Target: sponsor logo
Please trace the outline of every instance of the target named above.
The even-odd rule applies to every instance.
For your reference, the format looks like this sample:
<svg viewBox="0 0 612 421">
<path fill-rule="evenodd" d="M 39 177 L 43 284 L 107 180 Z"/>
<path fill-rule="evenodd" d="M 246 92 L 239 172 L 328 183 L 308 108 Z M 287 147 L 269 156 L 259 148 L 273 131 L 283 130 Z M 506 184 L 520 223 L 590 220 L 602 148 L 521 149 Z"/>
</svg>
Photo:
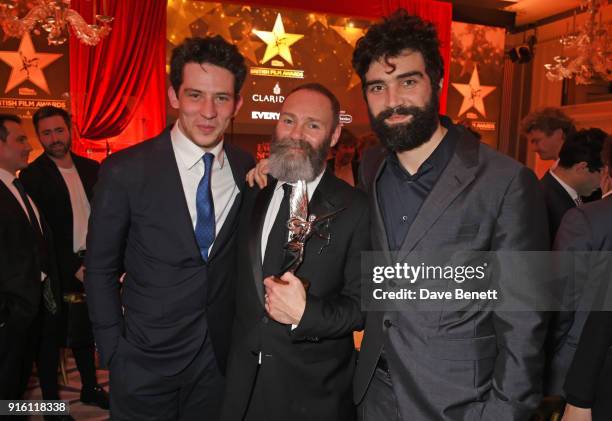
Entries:
<svg viewBox="0 0 612 421">
<path fill-rule="evenodd" d="M 256 111 L 252 111 L 251 114 L 251 119 L 254 120 L 278 120 L 280 116 L 280 112 L 272 112 Z"/>
</svg>

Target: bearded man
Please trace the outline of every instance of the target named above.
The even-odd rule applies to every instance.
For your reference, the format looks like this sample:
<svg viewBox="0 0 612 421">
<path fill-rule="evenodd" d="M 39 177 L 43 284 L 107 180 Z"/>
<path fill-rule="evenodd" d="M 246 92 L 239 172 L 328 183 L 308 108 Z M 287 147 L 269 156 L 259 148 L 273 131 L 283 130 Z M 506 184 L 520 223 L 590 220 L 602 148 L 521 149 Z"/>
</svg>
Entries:
<svg viewBox="0 0 612 421">
<path fill-rule="evenodd" d="M 364 97 L 368 106 L 372 127 L 383 146 L 364 154 L 360 169 L 360 186 L 370 194 L 373 249 L 404 255 L 413 252 L 434 254 L 444 252 L 545 250 L 548 246 L 545 206 L 534 174 L 524 166 L 482 144 L 469 132 L 438 113 L 438 100 L 444 73 L 435 26 L 401 10 L 372 27 L 358 43 L 353 56 L 353 65 L 361 79 Z M 541 351 L 546 329 L 545 315 L 534 311 L 455 311 L 452 304 L 437 311 L 369 311 L 354 383 L 354 397 L 362 420 L 526 420 L 539 402 L 543 361 Z"/>
<path fill-rule="evenodd" d="M 272 141 L 267 188 L 251 188 L 245 195 L 238 228 L 238 259 L 236 263 L 236 310 L 228 370 L 225 400 L 221 420 L 305 420 L 354 420 L 356 415 L 351 396 L 351 389 L 355 360 L 352 332 L 361 328 L 363 321 L 360 305 L 360 251 L 369 249 L 369 213 L 365 195 L 334 176 L 326 167 L 327 151 L 337 142 L 340 133 L 338 100 L 329 90 L 318 84 L 307 84 L 298 87 L 288 95 L 283 104 Z M 288 240 L 289 198 L 294 182 L 306 180 L 309 213 L 321 216 L 339 212 L 318 230 L 305 245 L 304 260 L 295 273 L 282 272 L 286 259 L 284 247 Z M 302 281 L 308 281 L 309 287 L 304 287 Z"/>
</svg>

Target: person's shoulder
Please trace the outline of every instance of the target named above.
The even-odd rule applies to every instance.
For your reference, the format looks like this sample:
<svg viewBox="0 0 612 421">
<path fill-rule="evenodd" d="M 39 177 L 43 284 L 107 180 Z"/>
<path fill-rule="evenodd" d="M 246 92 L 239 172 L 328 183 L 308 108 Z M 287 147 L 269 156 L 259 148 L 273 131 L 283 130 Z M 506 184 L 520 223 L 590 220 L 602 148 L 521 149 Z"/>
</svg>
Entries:
<svg viewBox="0 0 612 421">
<path fill-rule="evenodd" d="M 368 206 L 367 194 L 358 188 L 352 186 L 343 180 L 330 173 L 326 176 L 328 184 L 326 190 L 334 199 L 336 201 L 341 202 L 356 208 L 367 208 Z"/>
<path fill-rule="evenodd" d="M 255 160 L 251 153 L 237 146 L 226 143 L 224 145 L 224 149 L 227 155 L 231 157 L 230 159 L 239 165 L 243 166 L 249 169 L 255 166 Z"/>
<path fill-rule="evenodd" d="M 165 131 L 161 134 L 155 137 L 143 141 L 111 154 L 102 163 L 102 168 L 111 168 L 132 167 L 141 164 L 145 164 L 150 162 L 153 153 L 166 142 L 168 142 L 168 146 L 171 150 L 169 133 Z"/>
<path fill-rule="evenodd" d="M 612 220 L 612 196 L 608 196 L 604 198 L 593 202 L 585 204 L 579 208 L 585 215 L 587 218 L 595 220 L 603 220 L 608 222 Z"/>
<path fill-rule="evenodd" d="M 73 160 L 83 167 L 90 169 L 94 169 L 96 170 L 100 167 L 100 163 L 97 161 L 74 153 L 72 153 L 72 156 Z"/>
</svg>

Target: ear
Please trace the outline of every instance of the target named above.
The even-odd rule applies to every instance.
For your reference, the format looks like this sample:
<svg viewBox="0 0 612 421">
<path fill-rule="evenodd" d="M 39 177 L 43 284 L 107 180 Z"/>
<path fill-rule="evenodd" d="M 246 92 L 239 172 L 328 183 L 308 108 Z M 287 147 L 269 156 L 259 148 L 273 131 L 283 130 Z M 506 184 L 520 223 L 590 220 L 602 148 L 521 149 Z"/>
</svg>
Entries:
<svg viewBox="0 0 612 421">
<path fill-rule="evenodd" d="M 339 139 L 339 137 L 341 133 L 342 128 L 342 124 L 339 123 L 336 127 L 332 134 L 331 139 L 330 148 L 334 147 L 337 143 Z"/>
<path fill-rule="evenodd" d="M 573 168 L 578 172 L 583 172 L 588 171 L 588 166 L 586 161 L 582 161 L 575 164 L 574 164 Z"/>
<path fill-rule="evenodd" d="M 232 118 L 233 117 L 235 117 L 241 108 L 243 104 L 243 99 L 241 95 L 239 93 L 236 98 L 235 107 Z"/>
<path fill-rule="evenodd" d="M 179 103 L 178 94 L 177 94 L 172 86 L 171 85 L 168 89 L 168 96 L 170 104 L 174 109 L 179 109 Z"/>
</svg>

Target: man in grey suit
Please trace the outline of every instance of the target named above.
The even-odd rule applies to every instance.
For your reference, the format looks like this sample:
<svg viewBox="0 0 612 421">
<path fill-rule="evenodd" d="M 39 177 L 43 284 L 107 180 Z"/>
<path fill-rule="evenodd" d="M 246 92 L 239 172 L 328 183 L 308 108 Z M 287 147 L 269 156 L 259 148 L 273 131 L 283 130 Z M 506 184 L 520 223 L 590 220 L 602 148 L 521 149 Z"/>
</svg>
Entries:
<svg viewBox="0 0 612 421">
<path fill-rule="evenodd" d="M 568 402 L 564 420 L 570 421 L 591 419 L 596 420 L 609 420 L 612 415 L 612 403 L 608 397 L 612 395 L 612 357 L 608 349 L 608 357 L 599 371 L 599 379 L 593 379 L 591 384 L 584 378 L 585 371 L 588 371 L 588 357 L 583 355 L 579 358 L 580 362 L 574 362 L 573 374 L 565 378 L 579 343 L 583 329 L 589 313 L 585 310 L 569 314 L 570 328 L 553 358 L 556 377 L 561 385 L 565 381 L 565 390 Z M 603 195 L 601 200 L 572 209 L 565 214 L 555 240 L 555 249 L 563 251 L 589 251 L 590 263 L 601 264 L 608 256 L 591 253 L 598 251 L 612 251 L 612 137 L 607 137 L 604 143 L 602 154 L 603 167 L 600 183 Z M 592 308 L 597 299 L 598 288 L 584 289 L 578 305 L 579 309 L 587 310 Z M 607 302 L 603 310 L 609 310 L 611 304 Z M 593 273 L 590 265 L 584 273 Z M 594 359 L 595 350 L 589 356 Z M 597 341 L 597 337 L 586 341 Z M 598 280 L 607 281 L 609 277 Z M 610 263 L 606 260 L 608 268 Z"/>
<path fill-rule="evenodd" d="M 384 146 L 365 152 L 360 169 L 360 186 L 370 193 L 372 212 L 372 241 L 375 250 L 430 253 L 449 251 L 517 251 L 544 250 L 549 247 L 546 213 L 535 175 L 522 165 L 482 144 L 471 134 L 438 113 L 438 99 L 443 77 L 443 63 L 434 26 L 400 10 L 379 24 L 373 25 L 357 45 L 353 58 L 353 65 L 360 77 L 373 129 Z M 462 311 L 445 310 L 437 312 L 395 311 L 369 312 L 354 384 L 354 400 L 360 404 L 359 414 L 362 420 L 526 420 L 540 400 L 543 360 L 541 352 L 546 330 L 545 314 L 532 311 Z"/>
</svg>

